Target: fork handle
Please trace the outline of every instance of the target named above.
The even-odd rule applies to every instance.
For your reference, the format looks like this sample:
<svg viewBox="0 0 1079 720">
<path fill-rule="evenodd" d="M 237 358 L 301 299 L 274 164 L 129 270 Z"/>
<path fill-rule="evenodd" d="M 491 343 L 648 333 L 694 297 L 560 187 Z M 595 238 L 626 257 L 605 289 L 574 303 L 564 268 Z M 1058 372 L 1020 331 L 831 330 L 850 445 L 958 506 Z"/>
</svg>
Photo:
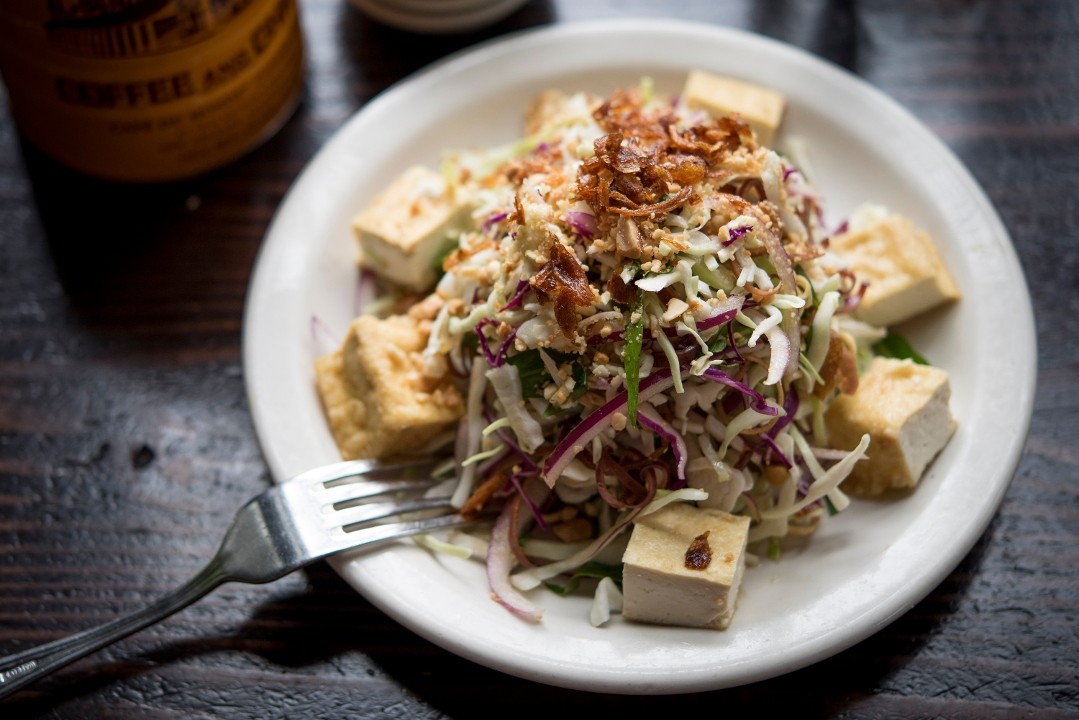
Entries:
<svg viewBox="0 0 1079 720">
<path fill-rule="evenodd" d="M 81 658 L 170 616 L 203 597 L 228 579 L 215 559 L 189 581 L 146 607 L 80 633 L 0 658 L 0 698 L 4 698 L 40 678 Z"/>
</svg>

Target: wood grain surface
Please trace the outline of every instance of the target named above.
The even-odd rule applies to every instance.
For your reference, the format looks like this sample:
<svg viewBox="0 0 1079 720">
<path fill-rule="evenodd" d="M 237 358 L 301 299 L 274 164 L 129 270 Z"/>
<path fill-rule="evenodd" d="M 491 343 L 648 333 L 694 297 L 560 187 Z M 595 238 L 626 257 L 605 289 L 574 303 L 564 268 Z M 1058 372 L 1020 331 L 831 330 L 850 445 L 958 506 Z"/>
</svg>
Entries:
<svg viewBox="0 0 1079 720">
<path fill-rule="evenodd" d="M 502 22 L 475 33 L 424 38 L 369 21 L 344 0 L 301 0 L 309 61 L 305 101 L 285 127 L 262 147 L 226 168 L 187 182 L 133 188 L 94 181 L 66 171 L 21 142 L 6 105 L 0 106 L 0 655 L 90 627 L 147 603 L 192 575 L 211 555 L 236 508 L 271 482 L 246 407 L 240 343 L 245 291 L 261 240 L 282 197 L 307 161 L 348 117 L 384 88 L 453 51 L 513 30 L 580 19 L 637 15 L 677 17 L 750 29 L 812 51 L 865 78 L 911 110 L 950 146 L 985 189 L 1015 241 L 1035 305 L 1039 360 L 1036 405 L 1025 452 L 998 515 L 968 557 L 922 602 L 871 638 L 809 668 L 753 685 L 693 696 L 623 697 L 568 691 L 526 682 L 465 661 L 417 637 L 382 615 L 322 564 L 266 586 L 228 585 L 181 613 L 24 690 L 0 704 L 2 718 L 459 718 L 496 716 L 612 716 L 632 710 L 678 712 L 688 716 L 1034 718 L 1079 718 L 1079 158 L 1079 6 L 1071 0 L 812 1 L 754 0 L 534 0 Z M 1003 377 L 985 392 L 1007 394 L 1013 378 Z"/>
</svg>

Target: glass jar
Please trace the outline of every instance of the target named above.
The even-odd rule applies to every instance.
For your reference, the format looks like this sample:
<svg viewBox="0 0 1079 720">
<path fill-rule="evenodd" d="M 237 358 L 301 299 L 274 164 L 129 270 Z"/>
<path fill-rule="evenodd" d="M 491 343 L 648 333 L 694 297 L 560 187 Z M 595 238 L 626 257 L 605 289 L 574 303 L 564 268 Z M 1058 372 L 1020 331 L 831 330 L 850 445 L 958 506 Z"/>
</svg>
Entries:
<svg viewBox="0 0 1079 720">
<path fill-rule="evenodd" d="M 303 89 L 304 50 L 296 0 L 6 0 L 0 19 L 0 67 L 16 125 L 23 137 L 47 155 L 83 173 L 112 180 L 135 182 L 175 180 L 205 172 L 238 158 L 277 131 L 296 107 Z"/>
</svg>

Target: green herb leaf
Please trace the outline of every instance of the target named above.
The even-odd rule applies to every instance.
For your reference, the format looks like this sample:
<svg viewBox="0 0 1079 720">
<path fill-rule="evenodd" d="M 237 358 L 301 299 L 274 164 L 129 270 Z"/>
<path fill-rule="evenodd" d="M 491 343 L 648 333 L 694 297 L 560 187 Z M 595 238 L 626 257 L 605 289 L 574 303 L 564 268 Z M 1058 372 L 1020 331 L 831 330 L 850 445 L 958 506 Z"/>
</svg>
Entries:
<svg viewBox="0 0 1079 720">
<path fill-rule="evenodd" d="M 431 265 L 436 275 L 440 278 L 444 273 L 443 264 L 450 254 L 459 248 L 459 234 L 447 234 L 441 241 L 436 251 L 431 258 Z"/>
<path fill-rule="evenodd" d="M 767 554 L 770 559 L 775 562 L 779 562 L 781 554 L 781 544 L 779 538 L 773 536 L 768 538 L 768 545 Z"/>
<path fill-rule="evenodd" d="M 873 345 L 872 349 L 878 356 L 899 359 L 908 359 L 917 364 L 929 365 L 928 361 L 916 351 L 906 339 L 899 334 L 889 331 L 885 337 Z"/>
<path fill-rule="evenodd" d="M 711 353 L 718 353 L 726 350 L 729 346 L 729 339 L 728 332 L 725 326 L 720 326 L 713 336 L 708 342 L 708 348 Z"/>
<path fill-rule="evenodd" d="M 570 400 L 575 401 L 579 399 L 588 390 L 588 370 L 580 362 L 573 365 L 574 388 L 569 397 Z"/>
<path fill-rule="evenodd" d="M 612 565 L 591 561 L 575 569 L 573 573 L 565 584 L 561 585 L 550 581 L 545 581 L 544 585 L 549 589 L 559 595 L 566 595 L 576 590 L 583 578 L 590 578 L 601 579 L 609 576 L 617 585 L 622 586 L 623 565 Z"/>
<path fill-rule="evenodd" d="M 522 389 L 522 398 L 528 398 L 541 397 L 544 386 L 549 382 L 549 376 L 537 349 L 530 349 L 523 352 L 507 357 L 506 361 L 517 369 Z"/>
<path fill-rule="evenodd" d="M 640 354 L 643 341 L 645 293 L 639 292 L 630 317 L 631 322 L 627 325 L 624 335 L 624 347 L 623 354 L 627 393 L 627 409 L 629 420 L 633 426 L 637 427 L 637 410 L 639 383 L 640 361 Z M 635 314 L 637 321 L 632 321 Z"/>
<path fill-rule="evenodd" d="M 552 381 L 538 349 L 531 349 L 507 357 L 506 361 L 517 369 L 522 388 L 522 397 L 527 398 L 542 397 L 544 387 Z M 544 350 L 559 366 L 570 362 L 575 383 L 574 389 L 568 399 L 576 401 L 588 390 L 588 371 L 582 363 L 576 361 L 578 356 L 572 353 L 561 352 L 550 349 Z M 559 409 L 553 408 L 552 412 Z"/>
</svg>

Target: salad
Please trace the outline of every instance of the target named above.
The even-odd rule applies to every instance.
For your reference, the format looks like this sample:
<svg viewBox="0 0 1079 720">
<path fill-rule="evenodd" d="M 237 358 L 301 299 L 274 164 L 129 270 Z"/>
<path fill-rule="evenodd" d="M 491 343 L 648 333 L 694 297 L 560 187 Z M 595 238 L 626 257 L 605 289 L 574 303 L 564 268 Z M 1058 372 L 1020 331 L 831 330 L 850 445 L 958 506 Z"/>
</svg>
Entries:
<svg viewBox="0 0 1079 720">
<path fill-rule="evenodd" d="M 884 329 L 856 317 L 872 286 L 833 245 L 891 217 L 875 206 L 838 227 L 830 227 L 804 158 L 760 143 L 774 128 L 740 112 L 718 113 L 686 92 L 674 100 L 658 96 L 647 80 L 606 96 L 548 90 L 529 108 L 523 139 L 500 147 L 448 151 L 439 169 L 411 168 L 356 219 L 369 300 L 341 348 L 317 361 L 319 389 L 334 436 L 345 457 L 388 457 L 417 449 L 452 449 L 446 484 L 464 515 L 496 508 L 497 519 L 488 531 L 423 540 L 433 548 L 483 560 L 492 598 L 523 618 L 539 622 L 543 610 L 529 592 L 539 586 L 570 593 L 584 580 L 595 585 L 594 625 L 622 607 L 632 619 L 723 628 L 730 622 L 743 566 L 780 554 L 782 538 L 810 536 L 821 521 L 851 503 L 842 484 L 872 456 L 871 441 L 896 435 L 899 458 L 921 454 L 905 484 L 912 485 L 955 427 L 947 411 L 946 373 L 928 401 L 882 429 L 870 423 L 845 422 L 843 447 L 830 442 L 830 412 L 853 396 L 879 355 L 899 356 L 904 379 L 917 355 Z M 701 616 L 671 614 L 640 598 L 669 595 L 661 605 L 682 604 L 690 586 L 703 589 Z M 931 447 L 905 445 L 901 429 L 914 422 L 945 427 Z M 876 384 L 905 394 L 910 385 Z"/>
</svg>

